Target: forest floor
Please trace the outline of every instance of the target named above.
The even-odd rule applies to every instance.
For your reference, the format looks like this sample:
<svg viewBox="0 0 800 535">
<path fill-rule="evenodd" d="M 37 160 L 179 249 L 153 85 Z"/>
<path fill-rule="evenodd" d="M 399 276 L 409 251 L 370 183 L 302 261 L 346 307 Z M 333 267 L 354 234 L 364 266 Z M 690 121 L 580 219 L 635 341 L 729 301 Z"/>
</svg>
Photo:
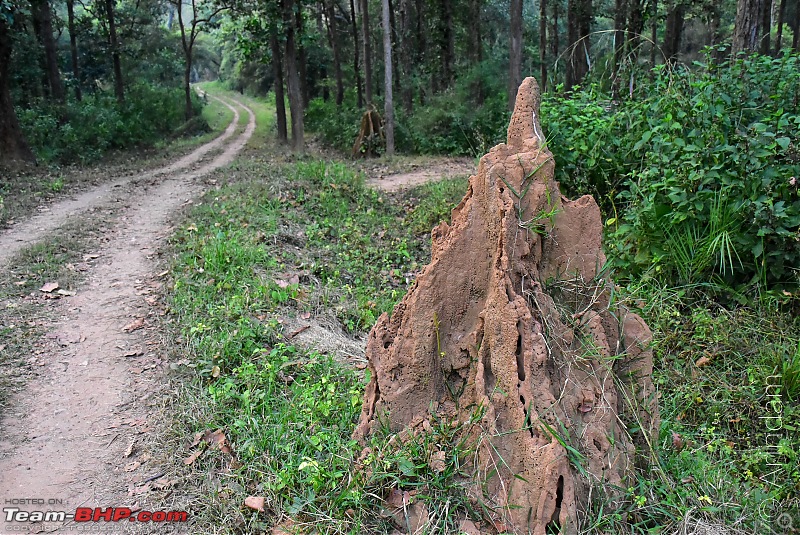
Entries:
<svg viewBox="0 0 800 535">
<path fill-rule="evenodd" d="M 0 233 L 0 265 L 4 266 L 0 304 L 0 403 L 4 432 L 0 439 L 0 498 L 25 510 L 75 512 L 76 507 L 129 508 L 134 515 L 155 507 L 177 510 L 186 505 L 185 495 L 178 504 L 169 499 L 176 482 L 165 467 L 182 459 L 155 454 L 153 446 L 175 418 L 167 408 L 177 392 L 166 371 L 176 368 L 163 326 L 166 306 L 163 298 L 166 270 L 161 248 L 173 233 L 174 215 L 217 184 L 211 173 L 232 163 L 240 154 L 256 129 L 256 114 L 248 106 L 228 95 L 229 102 L 211 96 L 231 111 L 233 118 L 222 134 L 172 162 L 147 170 L 131 171 L 130 166 L 109 166 L 105 175 L 101 166 L 81 176 L 73 191 L 11 199 L 17 209 L 3 222 L 10 227 Z M 396 160 L 393 167 L 367 166 L 371 184 L 390 191 L 451 175 L 467 176 L 474 168 L 473 161 L 441 158 L 428 162 Z M 64 522 L 5 522 L 3 529 L 36 533 L 69 533 L 81 527 L 73 520 Z M 317 345 L 337 340 L 352 352 L 363 352 L 358 343 L 316 324 L 297 338 Z M 103 526 L 103 532 L 152 533 L 147 523 L 123 522 Z M 159 533 L 187 531 L 180 522 L 159 526 Z"/>
<path fill-rule="evenodd" d="M 0 377 L 3 435 L 0 439 L 0 493 L 6 504 L 24 504 L 26 499 L 45 500 L 39 510 L 74 512 L 76 507 L 129 507 L 136 511 L 144 506 L 141 496 L 150 489 L 167 490 L 169 485 L 147 454 L 146 439 L 165 420 L 157 414 L 165 396 L 170 395 L 163 371 L 168 368 L 155 318 L 163 312 L 158 250 L 171 232 L 170 222 L 174 213 L 211 185 L 203 179 L 214 170 L 230 164 L 252 136 L 256 125 L 254 112 L 240 102 L 223 103 L 233 112 L 233 120 L 221 135 L 168 165 L 146 172 L 113 178 L 64 200 L 39 209 L 39 214 L 17 222 L 0 235 L 0 264 L 4 266 L 0 331 L 3 368 Z M 30 532 L 73 532 L 73 522 L 39 523 L 22 526 L 5 525 L 5 530 L 25 529 Z M 133 523 L 113 527 L 137 530 Z"/>
</svg>

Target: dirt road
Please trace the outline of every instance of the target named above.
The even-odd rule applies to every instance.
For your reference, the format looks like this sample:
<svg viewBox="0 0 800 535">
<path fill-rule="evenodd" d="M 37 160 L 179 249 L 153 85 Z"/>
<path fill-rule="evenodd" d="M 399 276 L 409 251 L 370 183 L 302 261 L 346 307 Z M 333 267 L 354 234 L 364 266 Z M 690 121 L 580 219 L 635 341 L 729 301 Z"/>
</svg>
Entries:
<svg viewBox="0 0 800 535">
<path fill-rule="evenodd" d="M 254 112 L 240 103 L 225 104 L 234 110 L 234 120 L 222 135 L 170 165 L 148 173 L 118 179 L 50 207 L 48 211 L 19 224 L 0 235 L 0 265 L 6 266 L 19 251 L 53 233 L 73 218 L 92 217 L 93 209 L 123 198 L 125 202 L 115 227 L 107 231 L 109 240 L 93 251 L 87 279 L 74 296 L 61 297 L 52 328 L 43 341 L 45 352 L 38 363 L 40 372 L 13 401 L 10 413 L 1 415 L 4 432 L 0 438 L 0 499 L 8 509 L 74 512 L 76 507 L 128 507 L 146 510 L 150 491 L 168 492 L 169 484 L 141 446 L 160 421 L 156 412 L 166 384 L 164 379 L 165 353 L 158 333 L 152 329 L 160 285 L 155 255 L 163 239 L 170 234 L 170 216 L 203 190 L 199 178 L 233 161 L 256 129 Z M 4 511 L 3 528 L 38 533 L 73 533 L 79 527 L 73 522 L 7 522 L 9 513 Z M 180 524 L 154 526 L 125 522 L 97 525 L 96 533 L 127 532 L 151 533 L 182 532 Z M 237 127 L 241 110 L 250 117 L 245 129 Z"/>
</svg>

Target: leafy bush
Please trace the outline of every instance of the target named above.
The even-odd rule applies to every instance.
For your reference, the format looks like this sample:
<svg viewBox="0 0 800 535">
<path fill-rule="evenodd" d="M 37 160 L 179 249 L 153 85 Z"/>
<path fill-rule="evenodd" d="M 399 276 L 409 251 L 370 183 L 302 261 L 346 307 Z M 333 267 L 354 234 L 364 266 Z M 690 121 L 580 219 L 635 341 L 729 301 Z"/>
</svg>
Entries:
<svg viewBox="0 0 800 535">
<path fill-rule="evenodd" d="M 121 106 L 112 95 L 100 94 L 86 98 L 80 102 L 68 102 L 65 107 L 43 102 L 26 109 L 18 110 L 19 119 L 25 136 L 39 158 L 45 161 L 71 162 L 75 161 L 86 162 L 98 159 L 107 151 L 151 144 L 171 133 L 183 123 L 184 97 L 182 89 L 171 89 L 144 84 L 128 88 L 125 101 Z M 199 116 L 202 105 L 199 98 L 195 98 L 195 112 Z"/>
</svg>

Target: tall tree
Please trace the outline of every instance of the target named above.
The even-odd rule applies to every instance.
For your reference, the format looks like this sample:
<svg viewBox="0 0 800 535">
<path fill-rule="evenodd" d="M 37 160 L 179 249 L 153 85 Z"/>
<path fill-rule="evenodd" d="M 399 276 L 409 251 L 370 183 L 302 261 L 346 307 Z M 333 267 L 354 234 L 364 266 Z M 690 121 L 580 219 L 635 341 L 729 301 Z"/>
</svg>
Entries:
<svg viewBox="0 0 800 535">
<path fill-rule="evenodd" d="M 385 83 L 385 97 L 384 118 L 385 130 L 386 150 L 385 154 L 391 157 L 394 153 L 394 112 L 393 108 L 392 61 L 392 55 L 390 11 L 389 0 L 382 0 L 382 15 L 383 35 Z"/>
<path fill-rule="evenodd" d="M 685 21 L 685 5 L 682 0 L 673 1 L 672 6 L 669 6 L 665 25 L 665 32 L 662 50 L 666 61 L 670 62 L 674 62 L 677 58 L 680 48 Z"/>
<path fill-rule="evenodd" d="M 552 0 L 552 15 L 550 37 L 551 54 L 555 61 L 558 59 L 560 50 L 560 45 L 558 29 L 559 30 L 558 26 L 560 11 L 560 4 L 561 0 Z"/>
<path fill-rule="evenodd" d="M 359 109 L 363 107 L 362 81 L 360 68 L 359 55 L 360 46 L 359 41 L 356 17 L 356 13 L 354 0 L 350 0 L 350 14 L 351 28 L 354 50 L 353 58 L 354 62 L 354 69 L 356 81 L 357 95 L 357 104 Z"/>
<path fill-rule="evenodd" d="M 401 25 L 399 37 L 400 39 L 400 45 L 397 49 L 398 53 L 398 60 L 401 70 L 400 86 L 401 90 L 401 99 L 404 110 L 406 114 L 410 115 L 413 110 L 413 98 L 412 71 L 414 47 L 412 30 L 413 24 L 412 8 L 410 0 L 400 0 L 400 15 Z"/>
<path fill-rule="evenodd" d="M 105 14 L 107 19 L 109 44 L 111 50 L 114 78 L 114 85 L 116 98 L 121 104 L 124 100 L 124 85 L 122 73 L 119 46 L 116 30 L 115 12 L 114 8 L 115 0 L 104 0 Z"/>
<path fill-rule="evenodd" d="M 778 12 L 777 25 L 777 32 L 774 53 L 777 56 L 780 51 L 782 46 L 782 33 L 786 8 L 786 0 L 780 0 Z"/>
<path fill-rule="evenodd" d="M 454 38 L 452 4 L 451 0 L 439 0 L 439 45 L 441 61 L 441 84 L 442 88 L 447 88 L 452 84 L 453 78 L 454 52 Z"/>
<path fill-rule="evenodd" d="M 614 23 L 614 49 L 612 69 L 612 91 L 615 97 L 618 96 L 620 83 L 619 76 L 619 71 L 626 49 L 626 32 L 625 32 L 627 20 L 627 0 L 616 0 L 615 4 Z"/>
<path fill-rule="evenodd" d="M 11 27 L 15 12 L 14 8 L 5 4 L 0 4 L 0 163 L 8 164 L 20 161 L 30 161 L 34 159 L 33 154 L 23 138 L 12 100 L 10 82 L 11 75 L 10 70 L 10 64 L 13 43 L 11 33 Z"/>
<path fill-rule="evenodd" d="M 742 52 L 752 52 L 756 50 L 758 46 L 758 32 L 760 15 L 764 0 L 738 0 L 732 46 L 732 52 L 734 55 Z"/>
<path fill-rule="evenodd" d="M 588 72 L 590 65 L 590 38 L 591 24 L 593 17 L 592 0 L 568 0 L 567 17 L 568 40 L 569 44 L 566 68 L 566 89 L 570 90 L 582 82 Z"/>
<path fill-rule="evenodd" d="M 74 0 L 67 0 L 68 26 L 68 31 L 70 38 L 70 51 L 75 97 L 77 101 L 81 101 L 82 97 L 80 73 L 78 57 L 77 36 L 76 33 L 74 13 Z"/>
<path fill-rule="evenodd" d="M 508 97 L 508 106 L 509 110 L 513 110 L 518 89 L 522 81 L 522 40 L 523 36 L 522 19 L 522 0 L 510 0 L 509 13 L 510 21 L 509 62 Z"/>
<path fill-rule="evenodd" d="M 547 65 L 546 61 L 547 41 L 547 0 L 540 0 L 539 27 L 540 78 L 540 86 L 542 91 L 545 91 L 547 87 Z"/>
<path fill-rule="evenodd" d="M 326 14 L 327 27 L 327 31 L 334 62 L 334 71 L 336 87 L 336 95 L 335 100 L 337 106 L 341 106 L 343 102 L 344 94 L 343 76 L 341 66 L 340 50 L 338 40 L 337 23 L 333 0 L 324 0 L 324 6 Z"/>
<path fill-rule="evenodd" d="M 197 4 L 197 0 L 171 0 L 176 8 L 180 28 L 182 49 L 184 54 L 184 73 L 185 117 L 187 121 L 193 117 L 193 108 L 191 96 L 191 72 L 192 74 L 194 48 L 197 38 L 203 29 L 212 21 L 214 17 L 227 8 L 227 5 L 219 5 L 202 14 L 201 9 Z M 189 5 L 191 17 L 188 26 L 184 20 L 183 11 L 183 5 Z"/>
<path fill-rule="evenodd" d="M 761 9 L 759 16 L 760 37 L 759 44 L 759 52 L 764 55 L 770 54 L 770 41 L 772 9 L 772 0 L 762 0 Z"/>
<path fill-rule="evenodd" d="M 48 0 L 31 0 L 31 12 L 35 23 L 34 27 L 36 31 L 38 39 L 44 51 L 44 58 L 45 72 L 51 97 L 56 101 L 63 103 L 65 98 L 64 88 L 58 66 L 58 60 L 56 46 L 53 31 L 51 8 L 50 4 Z"/>
<path fill-rule="evenodd" d="M 288 142 L 288 136 L 285 105 L 284 84 L 282 57 L 281 48 L 276 27 L 272 28 L 270 36 L 270 43 L 272 59 L 273 79 L 273 83 L 276 105 L 277 129 L 279 142 L 284 143 Z"/>
<path fill-rule="evenodd" d="M 368 0 L 361 0 L 360 4 L 362 19 L 362 32 L 364 59 L 365 87 L 365 96 L 367 108 L 372 105 L 372 62 L 370 30 L 370 25 L 368 9 Z"/>
<path fill-rule="evenodd" d="M 297 152 L 304 151 L 303 92 L 301 85 L 298 64 L 298 53 L 296 43 L 298 39 L 295 12 L 295 0 L 284 0 L 284 20 L 286 40 L 286 53 L 285 57 L 287 66 L 288 89 L 292 127 L 292 149 Z"/>
</svg>

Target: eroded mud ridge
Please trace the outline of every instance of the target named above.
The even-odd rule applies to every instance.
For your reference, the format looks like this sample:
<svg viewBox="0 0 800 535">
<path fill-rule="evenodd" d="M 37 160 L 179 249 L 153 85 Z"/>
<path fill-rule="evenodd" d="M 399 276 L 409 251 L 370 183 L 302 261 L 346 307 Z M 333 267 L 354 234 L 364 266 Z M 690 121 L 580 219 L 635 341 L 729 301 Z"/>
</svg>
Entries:
<svg viewBox="0 0 800 535">
<path fill-rule="evenodd" d="M 493 507 L 495 518 L 484 521 L 478 529 L 491 533 L 501 523 L 513 531 L 543 535 L 547 532 L 576 533 L 590 497 L 613 501 L 619 488 L 626 488 L 635 466 L 647 464 L 649 446 L 659 426 L 652 372 L 651 332 L 641 318 L 613 300 L 613 284 L 600 270 L 606 261 L 601 248 L 602 221 L 599 209 L 591 195 L 572 201 L 562 197 L 554 178 L 554 163 L 539 122 L 539 91 L 535 79 L 529 77 L 521 84 L 506 141 L 481 158 L 477 175 L 471 177 L 467 194 L 453 212 L 451 226 L 443 223 L 433 231 L 432 260 L 390 317 L 383 314 L 370 334 L 366 348 L 371 375 L 356 436 L 363 439 L 387 419 L 394 431 L 422 432 L 434 420 L 466 422 L 478 410 L 481 422 L 470 429 L 478 449 L 474 480 L 466 486 L 475 499 Z"/>
</svg>

